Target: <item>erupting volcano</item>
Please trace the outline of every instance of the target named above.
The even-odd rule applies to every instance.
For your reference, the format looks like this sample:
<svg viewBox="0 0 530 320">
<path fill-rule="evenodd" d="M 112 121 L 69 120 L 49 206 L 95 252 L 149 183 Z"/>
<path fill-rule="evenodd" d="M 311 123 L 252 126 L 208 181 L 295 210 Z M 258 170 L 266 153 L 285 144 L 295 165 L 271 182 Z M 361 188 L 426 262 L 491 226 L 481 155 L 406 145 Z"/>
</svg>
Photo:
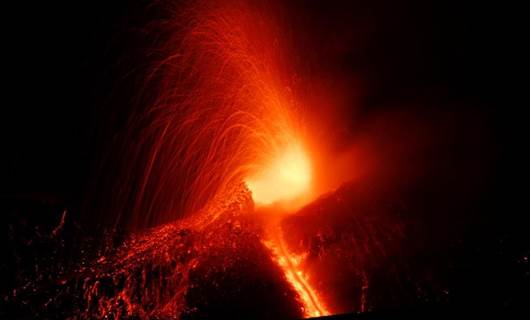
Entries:
<svg viewBox="0 0 530 320">
<path fill-rule="evenodd" d="M 330 5 L 325 1 L 200 0 L 194 1 L 165 0 L 139 4 L 141 13 L 126 19 L 124 37 L 114 37 L 119 51 L 109 63 L 116 68 L 105 72 L 113 85 L 101 84 L 103 104 L 94 103 L 97 117 L 92 172 L 72 202 L 60 207 L 35 229 L 24 217 L 25 204 L 14 209 L 7 233 L 13 259 L 8 269 L 17 270 L 2 300 L 20 314 L 38 318 L 95 319 L 203 319 L 207 318 L 288 319 L 319 317 L 347 313 L 376 312 L 426 304 L 440 305 L 464 301 L 491 279 L 490 258 L 470 259 L 486 252 L 474 234 L 494 234 L 477 229 L 489 219 L 484 214 L 491 183 L 496 143 L 490 141 L 490 115 L 465 100 L 454 102 L 441 87 L 445 73 L 428 63 L 437 64 L 441 46 L 414 23 L 426 25 L 433 34 L 440 31 L 427 15 L 436 12 L 415 4 L 345 2 Z M 528 266 L 528 256 L 521 255 L 512 260 Z M 468 91 L 467 84 L 454 91 Z M 425 49 L 431 40 L 433 53 Z M 480 269 L 487 278 L 474 274 Z M 51 152 L 38 148 L 39 155 Z"/>
<path fill-rule="evenodd" d="M 304 256 L 292 254 L 283 238 L 281 226 L 282 216 L 294 212 L 316 196 L 315 192 L 308 129 L 303 108 L 297 100 L 291 53 L 283 39 L 280 21 L 269 8 L 257 2 L 228 1 L 221 4 L 202 2 L 191 7 L 171 22 L 179 32 L 171 33 L 163 47 L 169 50 L 167 56 L 157 65 L 146 87 L 158 86 L 158 95 L 132 119 L 127 135 L 127 142 L 138 134 L 139 144 L 126 152 L 126 159 L 134 163 L 127 165 L 118 186 L 119 192 L 113 210 L 119 213 L 116 225 L 128 224 L 133 231 L 163 223 L 164 226 L 128 242 L 114 254 L 120 257 L 117 263 L 128 267 L 111 271 L 114 279 L 124 277 L 124 288 L 108 297 L 100 293 L 100 280 L 85 285 L 89 304 L 98 304 L 94 311 L 101 316 L 114 314 L 139 315 L 143 317 L 193 314 L 186 300 L 195 284 L 188 277 L 197 264 L 205 263 L 223 239 L 232 237 L 222 226 L 227 223 L 227 215 L 234 215 L 234 219 L 253 219 L 261 222 L 251 224 L 245 232 L 251 234 L 283 274 L 283 278 L 295 293 L 293 297 L 300 305 L 301 316 L 318 316 L 330 314 L 305 273 L 302 262 Z M 151 285 L 144 269 L 141 282 L 128 274 L 139 265 L 166 264 L 163 259 L 175 260 L 174 254 L 185 256 L 163 277 L 173 279 L 166 284 Z M 189 248 L 184 243 L 191 232 L 194 240 Z M 135 301 L 139 289 L 149 296 Z M 234 260 L 237 253 L 228 253 L 227 259 Z M 222 262 L 223 268 L 232 262 Z M 144 92 L 149 98 L 153 92 Z M 118 267 L 112 263 L 110 269 Z"/>
</svg>

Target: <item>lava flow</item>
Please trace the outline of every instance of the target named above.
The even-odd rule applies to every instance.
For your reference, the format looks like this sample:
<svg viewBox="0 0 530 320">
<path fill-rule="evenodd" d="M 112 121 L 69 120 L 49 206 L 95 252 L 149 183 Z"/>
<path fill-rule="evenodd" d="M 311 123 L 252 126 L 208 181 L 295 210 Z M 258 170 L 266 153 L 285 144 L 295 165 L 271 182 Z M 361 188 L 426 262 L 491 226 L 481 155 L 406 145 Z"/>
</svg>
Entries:
<svg viewBox="0 0 530 320">
<path fill-rule="evenodd" d="M 253 177 L 247 183 L 255 203 L 261 206 L 288 202 L 301 197 L 310 189 L 311 179 L 311 165 L 303 149 L 298 144 L 297 147 L 288 149 L 263 170 L 257 177 Z M 312 287 L 301 263 L 304 257 L 295 255 L 290 252 L 283 238 L 283 233 L 281 227 L 281 220 L 284 213 L 272 205 L 269 221 L 264 234 L 263 244 L 270 250 L 274 260 L 282 270 L 286 279 L 298 294 L 302 307 L 302 311 L 306 317 L 312 317 L 328 315 L 329 313 L 317 293 Z M 261 214 L 269 214 L 265 212 Z"/>
<path fill-rule="evenodd" d="M 286 278 L 296 291 L 298 293 L 300 301 L 303 305 L 302 310 L 306 317 L 315 317 L 329 315 L 330 313 L 325 307 L 318 294 L 311 285 L 301 265 L 304 255 L 296 255 L 290 252 L 283 238 L 282 231 L 277 225 L 268 230 L 266 239 L 262 242 L 270 250 L 273 255 L 274 259 L 281 268 Z"/>
</svg>

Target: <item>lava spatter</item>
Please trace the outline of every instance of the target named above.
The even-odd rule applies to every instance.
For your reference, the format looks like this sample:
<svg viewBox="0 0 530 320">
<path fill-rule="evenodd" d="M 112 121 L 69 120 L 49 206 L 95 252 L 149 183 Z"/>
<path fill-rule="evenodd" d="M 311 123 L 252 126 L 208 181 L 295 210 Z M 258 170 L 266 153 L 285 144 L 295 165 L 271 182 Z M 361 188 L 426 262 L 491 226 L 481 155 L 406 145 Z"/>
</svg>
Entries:
<svg viewBox="0 0 530 320">
<path fill-rule="evenodd" d="M 300 300 L 297 296 L 299 292 L 284 280 L 284 274 L 271 259 L 269 252 L 262 242 L 263 227 L 262 220 L 254 214 L 250 193 L 243 185 L 239 195 L 233 202 L 220 205 L 215 220 L 185 220 L 155 228 L 142 235 L 136 235 L 129 239 L 116 251 L 100 257 L 94 265 L 80 272 L 79 279 L 83 278 L 84 299 L 86 304 L 83 314 L 84 318 L 158 318 L 167 319 L 172 318 L 193 319 L 223 315 L 230 316 L 297 318 L 303 315 L 298 304 Z M 233 299 L 241 299 L 242 295 L 250 297 L 243 308 L 233 305 Z M 271 304 L 277 307 L 273 310 L 269 309 Z"/>
</svg>

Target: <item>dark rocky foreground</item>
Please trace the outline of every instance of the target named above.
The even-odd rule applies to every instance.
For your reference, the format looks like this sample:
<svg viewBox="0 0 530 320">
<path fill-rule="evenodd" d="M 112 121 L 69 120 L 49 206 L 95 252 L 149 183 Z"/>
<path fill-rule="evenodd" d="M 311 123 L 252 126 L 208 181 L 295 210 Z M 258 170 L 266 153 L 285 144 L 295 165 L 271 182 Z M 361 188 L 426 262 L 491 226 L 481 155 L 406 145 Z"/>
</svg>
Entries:
<svg viewBox="0 0 530 320">
<path fill-rule="evenodd" d="M 86 231 L 73 214 L 59 204 L 25 199 L 3 199 L 3 243 L 1 316 L 6 319 L 29 318 L 86 318 L 133 319 L 148 318 L 171 319 L 177 317 L 192 319 L 219 317 L 240 318 L 296 318 L 301 316 L 300 306 L 293 291 L 261 242 L 263 224 L 267 217 L 255 215 L 245 202 L 226 207 L 215 222 L 199 227 L 184 221 L 158 227 L 132 237 L 125 237 L 115 233 L 97 237 Z M 304 256 L 304 266 L 329 309 L 342 315 L 331 318 L 384 318 L 398 316 L 425 318 L 444 315 L 525 312 L 530 296 L 530 253 L 523 233 L 514 229 L 506 230 L 482 220 L 458 218 L 461 212 L 440 202 L 421 202 L 420 191 L 408 190 L 401 192 L 375 185 L 369 188 L 350 183 L 323 197 L 282 221 L 282 228 L 286 241 L 292 251 Z"/>
</svg>

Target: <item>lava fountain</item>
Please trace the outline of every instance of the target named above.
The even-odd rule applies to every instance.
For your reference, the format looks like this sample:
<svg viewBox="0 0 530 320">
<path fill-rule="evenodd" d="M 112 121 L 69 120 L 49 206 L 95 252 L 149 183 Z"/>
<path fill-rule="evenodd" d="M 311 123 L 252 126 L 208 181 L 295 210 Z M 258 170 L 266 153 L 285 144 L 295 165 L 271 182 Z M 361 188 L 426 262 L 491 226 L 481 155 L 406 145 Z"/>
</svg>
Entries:
<svg viewBox="0 0 530 320">
<path fill-rule="evenodd" d="M 308 203 L 315 195 L 312 163 L 307 120 L 296 94 L 299 84 L 294 81 L 293 58 L 281 20 L 276 17 L 273 8 L 260 2 L 225 1 L 221 3 L 202 1 L 171 15 L 160 24 L 165 30 L 156 32 L 167 35 L 160 45 L 163 53 L 148 76 L 146 84 L 138 99 L 144 104 L 132 112 L 123 141 L 128 145 L 125 149 L 116 148 L 126 163 L 113 193 L 111 210 L 117 213 L 116 226 L 129 228 L 136 236 L 115 254 L 121 266 L 111 273 L 113 279 L 126 277 L 124 289 L 109 297 L 101 298 L 98 281 L 86 284 L 88 301 L 97 301 L 96 314 L 105 315 L 116 313 L 116 305 L 127 305 L 120 313 L 150 316 L 181 315 L 189 286 L 188 275 L 219 239 L 207 237 L 226 221 L 227 212 L 253 212 L 261 216 L 262 225 L 254 232 L 261 235 L 260 241 L 297 295 L 303 316 L 318 316 L 330 313 L 305 274 L 301 257 L 292 254 L 284 241 L 280 224 L 283 217 Z M 183 239 L 181 233 L 193 235 L 207 245 L 193 245 L 187 250 L 191 257 L 179 259 L 177 268 L 172 271 L 173 291 L 156 284 L 148 288 L 145 283 L 145 269 L 142 284 L 130 277 L 127 270 L 145 264 L 166 264 L 175 245 L 156 245 L 173 234 L 176 239 Z M 134 302 L 135 289 L 145 293 L 142 299 L 164 307 L 146 310 L 141 301 Z M 146 228 L 167 225 L 145 235 L 141 236 Z M 144 261 L 150 254 L 153 261 Z M 167 10 L 173 12 L 170 4 Z"/>
<path fill-rule="evenodd" d="M 311 164 L 309 160 L 307 122 L 296 97 L 297 83 L 292 81 L 295 73 L 291 66 L 289 44 L 282 40 L 282 29 L 271 8 L 259 3 L 230 1 L 221 4 L 207 1 L 193 5 L 170 16 L 161 24 L 167 31 L 154 30 L 166 36 L 160 46 L 163 53 L 152 69 L 138 99 L 143 104 L 132 111 L 123 139 L 125 147 L 112 145 L 124 163 L 112 191 L 111 211 L 119 214 L 116 225 L 127 226 L 134 230 L 169 222 L 182 217 L 208 211 L 206 207 L 217 205 L 217 199 L 226 199 L 241 182 L 245 182 L 252 192 L 255 203 L 265 205 L 282 203 L 285 208 L 295 209 L 308 202 L 311 186 Z"/>
</svg>

